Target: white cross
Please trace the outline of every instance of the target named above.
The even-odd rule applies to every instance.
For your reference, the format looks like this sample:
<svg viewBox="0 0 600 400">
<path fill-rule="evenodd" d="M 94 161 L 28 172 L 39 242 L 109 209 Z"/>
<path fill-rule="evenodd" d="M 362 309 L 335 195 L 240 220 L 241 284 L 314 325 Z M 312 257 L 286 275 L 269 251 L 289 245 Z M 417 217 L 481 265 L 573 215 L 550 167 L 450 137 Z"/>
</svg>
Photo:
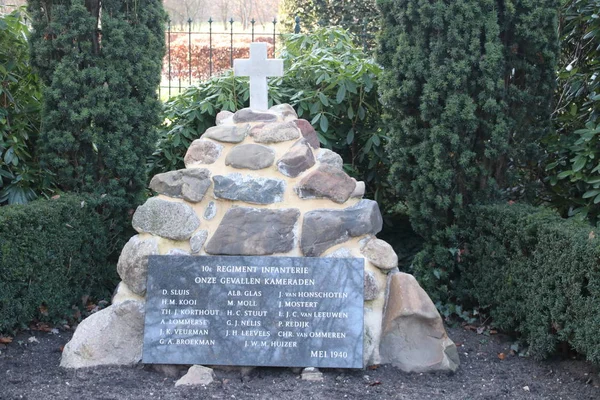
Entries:
<svg viewBox="0 0 600 400">
<path fill-rule="evenodd" d="M 267 43 L 250 43 L 250 59 L 238 59 L 234 60 L 234 76 L 250 76 L 250 109 L 265 111 L 268 110 L 268 95 L 267 76 L 283 76 L 283 60 L 279 59 L 267 60 Z"/>
</svg>

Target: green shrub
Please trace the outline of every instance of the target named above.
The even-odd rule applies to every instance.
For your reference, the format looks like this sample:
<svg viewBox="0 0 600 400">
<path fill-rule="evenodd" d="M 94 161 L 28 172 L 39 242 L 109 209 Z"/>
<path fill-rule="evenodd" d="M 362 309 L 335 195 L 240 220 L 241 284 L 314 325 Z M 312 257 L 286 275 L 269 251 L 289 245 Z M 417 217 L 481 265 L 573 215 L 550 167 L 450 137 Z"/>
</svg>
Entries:
<svg viewBox="0 0 600 400">
<path fill-rule="evenodd" d="M 93 206 L 94 199 L 63 194 L 58 200 L 37 200 L 25 205 L 13 205 L 0 208 L 0 286 L 0 332 L 9 332 L 25 325 L 34 319 L 56 321 L 73 314 L 72 306 L 81 304 L 81 295 L 90 295 L 102 298 L 110 294 L 116 279 L 114 265 L 107 262 L 110 249 L 108 231 Z"/>
<path fill-rule="evenodd" d="M 589 225 L 572 220 L 564 220 L 548 209 L 516 204 L 477 206 L 470 208 L 470 217 L 463 230 L 464 236 L 460 250 L 460 257 L 454 257 L 461 273 L 461 280 L 454 289 L 456 294 L 460 294 L 465 304 L 472 302 L 488 311 L 495 326 L 503 330 L 517 332 L 530 346 L 530 353 L 541 358 L 553 352 L 559 343 L 566 342 L 576 351 L 586 355 L 587 359 L 600 364 L 600 259 L 600 239 Z"/>
<path fill-rule="evenodd" d="M 281 78 L 271 78 L 269 86 L 269 100 L 271 104 L 289 103 L 295 107 L 300 117 L 309 120 L 315 128 L 322 144 L 341 154 L 348 172 L 358 179 L 366 182 L 369 195 L 381 201 L 386 199 L 388 162 L 384 149 L 387 142 L 386 131 L 379 118 L 381 110 L 377 92 L 377 81 L 382 69 L 355 45 L 348 34 L 340 29 L 326 29 L 322 28 L 308 35 L 286 35 L 281 57 L 285 63 L 285 76 Z M 249 96 L 247 78 L 235 77 L 229 72 L 188 89 L 165 104 L 165 115 L 166 121 L 161 130 L 157 149 L 150 161 L 151 174 L 183 168 L 183 157 L 192 140 L 196 139 L 208 128 L 214 125 L 216 113 L 222 110 L 234 111 L 248 106 Z"/>
<path fill-rule="evenodd" d="M 299 16 L 301 31 L 305 33 L 311 33 L 320 26 L 339 26 L 349 31 L 358 45 L 370 48 L 374 43 L 375 35 L 379 28 L 379 13 L 377 9 L 375 0 L 357 0 L 340 2 L 336 0 L 284 0 L 280 3 L 279 10 L 281 28 L 282 32 L 293 32 L 296 25 L 295 18 Z"/>
<path fill-rule="evenodd" d="M 57 184 L 61 190 L 112 196 L 111 206 L 120 213 L 123 221 L 127 220 L 127 211 L 135 207 L 142 200 L 147 181 L 145 166 L 146 158 L 151 155 L 156 141 L 156 128 L 160 122 L 160 103 L 157 97 L 164 51 L 164 24 L 166 16 L 160 0 L 149 0 L 142 3 L 135 0 L 57 0 L 50 2 L 39 0 L 30 0 L 28 4 L 32 19 L 33 31 L 31 37 L 32 61 L 45 85 L 42 129 L 39 142 L 41 164 L 56 174 Z"/>
<path fill-rule="evenodd" d="M 0 204 L 24 204 L 45 192 L 52 186 L 51 175 L 40 166 L 36 157 L 35 144 L 39 134 L 40 126 L 42 91 L 41 82 L 30 63 L 28 38 L 29 30 L 25 21 L 27 16 L 23 8 L 0 17 Z"/>
<path fill-rule="evenodd" d="M 503 196 L 517 198 L 524 196 L 529 183 L 538 181 L 540 173 L 540 140 L 551 129 L 550 116 L 558 48 L 557 31 L 557 0 L 520 0 L 501 4 L 491 0 L 422 1 L 418 0 L 378 0 L 383 19 L 377 59 L 384 68 L 379 85 L 386 112 L 384 119 L 389 130 L 390 181 L 398 194 L 398 209 L 408 215 L 415 232 L 425 238 L 424 249 L 414 260 L 413 271 L 433 297 L 444 303 L 448 301 L 453 280 L 457 277 L 452 260 L 457 248 L 459 227 L 469 217 L 468 206 L 492 201 Z"/>
<path fill-rule="evenodd" d="M 600 157 L 600 65 L 598 61 L 600 57 L 600 5 L 599 1 L 581 0 L 568 0 L 562 8 L 561 41 L 561 55 L 558 73 L 557 106 L 552 116 L 557 130 L 544 139 L 550 156 L 546 166 L 553 206 L 559 210 L 563 216 L 573 216 L 578 219 L 586 219 L 595 224 L 600 214 L 600 165 L 597 161 Z"/>
</svg>

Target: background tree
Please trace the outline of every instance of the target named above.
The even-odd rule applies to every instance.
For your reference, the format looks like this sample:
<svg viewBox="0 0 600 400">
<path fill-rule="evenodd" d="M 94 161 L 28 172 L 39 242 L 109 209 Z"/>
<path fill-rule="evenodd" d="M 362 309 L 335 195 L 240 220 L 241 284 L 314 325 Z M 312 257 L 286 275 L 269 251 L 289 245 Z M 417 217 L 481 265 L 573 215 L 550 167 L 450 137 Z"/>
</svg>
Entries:
<svg viewBox="0 0 600 400">
<path fill-rule="evenodd" d="M 294 0 L 282 0 L 280 7 L 280 17 L 283 31 L 292 32 L 295 24 L 294 20 L 296 16 L 300 16 L 302 32 L 309 32 L 320 26 L 340 26 L 351 32 L 354 36 L 356 41 L 362 45 L 365 41 L 370 44 L 374 42 L 375 34 L 379 28 L 379 14 L 376 5 L 376 0 Z"/>
<path fill-rule="evenodd" d="M 160 104 L 157 98 L 157 87 L 160 81 L 161 64 L 164 53 L 164 28 L 165 14 L 160 0 L 50 0 L 31 0 L 28 7 L 32 16 L 32 63 L 37 69 L 45 85 L 41 135 L 39 142 L 41 164 L 55 173 L 60 189 L 103 196 L 109 208 L 118 212 L 120 222 L 127 223 L 126 212 L 140 202 L 146 186 L 145 160 L 152 152 L 156 138 L 156 127 L 160 122 Z"/>
<path fill-rule="evenodd" d="M 555 76 L 557 46 L 557 0 L 538 1 L 522 0 L 507 2 L 464 0 L 422 2 L 417 0 L 377 0 L 384 19 L 377 60 L 385 67 L 380 86 L 390 132 L 389 152 L 392 163 L 390 178 L 402 200 L 398 207 L 409 215 L 414 230 L 426 240 L 426 247 L 415 259 L 415 272 L 433 295 L 446 296 L 444 283 L 451 282 L 453 261 L 460 257 L 461 250 L 457 227 L 467 215 L 467 205 L 499 199 L 503 189 L 512 196 L 522 195 L 528 181 L 538 179 L 540 172 L 539 149 L 540 139 L 549 133 L 551 105 Z"/>
<path fill-rule="evenodd" d="M 22 8 L 0 17 L 0 204 L 24 204 L 51 188 L 51 176 L 40 167 L 36 155 L 35 143 L 39 135 L 42 92 L 41 82 L 30 63 L 28 37 L 29 29 L 25 21 L 27 16 Z"/>
<path fill-rule="evenodd" d="M 600 2 L 591 0 L 568 0 L 563 6 L 561 16 L 561 54 L 558 75 L 557 103 L 553 115 L 556 129 L 545 140 L 550 156 L 547 165 L 551 202 L 564 216 L 573 216 L 579 219 L 587 219 L 596 225 L 600 211 L 600 130 L 600 44 Z"/>
</svg>

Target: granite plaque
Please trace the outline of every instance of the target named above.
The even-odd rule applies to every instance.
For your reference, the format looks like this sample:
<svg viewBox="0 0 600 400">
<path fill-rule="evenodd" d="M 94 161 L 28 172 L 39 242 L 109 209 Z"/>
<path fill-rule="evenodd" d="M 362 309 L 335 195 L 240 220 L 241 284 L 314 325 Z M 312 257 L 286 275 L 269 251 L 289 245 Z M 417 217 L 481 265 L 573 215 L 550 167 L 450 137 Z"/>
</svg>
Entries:
<svg viewBox="0 0 600 400">
<path fill-rule="evenodd" d="M 246 256 L 150 256 L 146 303 L 143 363 L 257 366 L 363 368 L 363 316 L 364 260 L 359 258 L 256 257 Z"/>
</svg>

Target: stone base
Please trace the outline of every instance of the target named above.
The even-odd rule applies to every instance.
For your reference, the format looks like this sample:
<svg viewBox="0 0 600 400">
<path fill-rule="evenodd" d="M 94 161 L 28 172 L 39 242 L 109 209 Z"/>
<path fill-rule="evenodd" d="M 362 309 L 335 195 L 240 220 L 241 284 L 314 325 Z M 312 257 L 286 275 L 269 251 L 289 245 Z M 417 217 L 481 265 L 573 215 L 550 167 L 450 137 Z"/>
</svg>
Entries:
<svg viewBox="0 0 600 400">
<path fill-rule="evenodd" d="M 144 303 L 132 300 L 127 300 L 121 303 L 116 304 L 89 316 L 78 327 L 72 339 L 64 348 L 61 361 L 61 366 L 67 368 L 79 368 L 103 365 L 135 365 L 141 361 L 142 351 L 144 320 Z"/>
</svg>

